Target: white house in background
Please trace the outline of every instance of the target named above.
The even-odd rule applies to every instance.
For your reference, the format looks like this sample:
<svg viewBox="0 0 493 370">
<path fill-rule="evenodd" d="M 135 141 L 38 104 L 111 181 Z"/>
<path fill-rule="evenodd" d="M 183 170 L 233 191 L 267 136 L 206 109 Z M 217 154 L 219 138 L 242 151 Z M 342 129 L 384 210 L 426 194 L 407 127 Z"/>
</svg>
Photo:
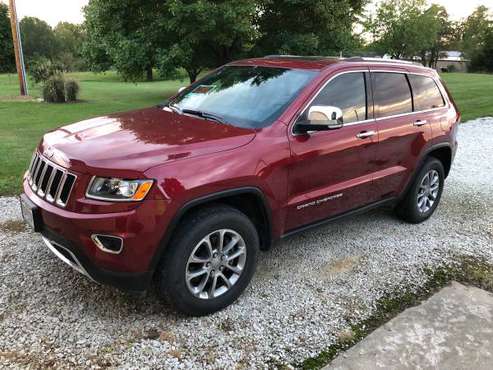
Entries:
<svg viewBox="0 0 493 370">
<path fill-rule="evenodd" d="M 469 64 L 470 60 L 464 58 L 462 52 L 458 51 L 444 51 L 441 52 L 435 69 L 440 72 L 451 72 L 455 71 L 458 72 L 467 72 L 468 62 Z M 411 59 L 405 59 L 414 63 L 421 64 L 421 57 L 417 56 Z M 387 59 L 391 59 L 391 55 L 386 54 L 378 58 Z"/>
<path fill-rule="evenodd" d="M 464 58 L 462 52 L 458 51 L 443 51 L 441 55 L 437 62 L 436 69 L 441 72 L 445 72 L 449 71 L 450 72 L 454 71 L 461 72 L 467 72 L 467 66 L 470 61 Z"/>
</svg>

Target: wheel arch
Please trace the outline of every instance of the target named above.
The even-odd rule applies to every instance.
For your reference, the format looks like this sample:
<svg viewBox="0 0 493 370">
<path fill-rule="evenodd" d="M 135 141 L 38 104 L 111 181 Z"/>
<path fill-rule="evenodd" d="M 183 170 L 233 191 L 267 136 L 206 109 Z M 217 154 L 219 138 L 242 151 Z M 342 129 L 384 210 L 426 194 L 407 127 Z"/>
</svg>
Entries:
<svg viewBox="0 0 493 370">
<path fill-rule="evenodd" d="M 404 198 L 408 192 L 415 180 L 420 170 L 428 158 L 432 157 L 437 159 L 441 161 L 444 167 L 445 173 L 445 178 L 447 177 L 450 171 L 452 163 L 453 156 L 452 155 L 452 146 L 448 143 L 441 143 L 432 146 L 427 150 L 423 153 L 412 175 L 408 181 L 406 185 L 404 190 L 398 198 L 399 201 Z"/>
<path fill-rule="evenodd" d="M 168 227 L 157 251 L 151 263 L 151 268 L 154 272 L 159 263 L 173 234 L 182 220 L 195 210 L 215 204 L 221 204 L 228 205 L 244 213 L 253 223 L 259 235 L 261 250 L 267 250 L 273 245 L 272 230 L 272 221 L 271 210 L 263 193 L 258 187 L 243 187 L 241 188 L 231 189 L 211 194 L 191 200 L 184 204 L 176 213 Z"/>
<path fill-rule="evenodd" d="M 451 167 L 452 163 L 452 150 L 450 145 L 445 143 L 446 144 L 438 145 L 433 147 L 426 153 L 426 157 L 433 157 L 441 161 L 445 171 L 445 178 L 447 178 L 450 172 Z"/>
</svg>

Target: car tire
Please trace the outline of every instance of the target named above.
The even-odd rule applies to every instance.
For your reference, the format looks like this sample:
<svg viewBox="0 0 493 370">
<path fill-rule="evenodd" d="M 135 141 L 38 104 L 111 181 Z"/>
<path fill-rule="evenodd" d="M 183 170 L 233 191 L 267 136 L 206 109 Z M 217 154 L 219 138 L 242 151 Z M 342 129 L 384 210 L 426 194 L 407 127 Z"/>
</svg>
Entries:
<svg viewBox="0 0 493 370">
<path fill-rule="evenodd" d="M 187 315 L 198 316 L 206 315 L 219 311 L 236 301 L 248 285 L 255 271 L 259 244 L 259 238 L 256 228 L 247 216 L 235 208 L 223 205 L 216 205 L 207 207 L 194 212 L 186 217 L 180 224 L 168 246 L 158 272 L 158 284 L 159 294 L 170 302 L 176 310 Z"/>
<path fill-rule="evenodd" d="M 415 177 L 411 186 L 402 200 L 398 204 L 395 209 L 397 216 L 407 222 L 415 224 L 420 223 L 428 219 L 435 211 L 440 201 L 444 185 L 445 172 L 442 163 L 437 158 L 429 157 L 426 161 Z"/>
</svg>

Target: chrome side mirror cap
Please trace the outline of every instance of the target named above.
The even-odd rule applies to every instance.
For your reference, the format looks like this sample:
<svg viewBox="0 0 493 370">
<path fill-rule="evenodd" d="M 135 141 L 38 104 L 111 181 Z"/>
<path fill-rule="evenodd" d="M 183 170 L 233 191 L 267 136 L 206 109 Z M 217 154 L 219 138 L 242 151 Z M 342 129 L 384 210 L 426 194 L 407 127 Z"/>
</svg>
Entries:
<svg viewBox="0 0 493 370">
<path fill-rule="evenodd" d="M 343 126 L 343 114 L 340 108 L 332 106 L 313 106 L 309 108 L 307 120 L 299 122 L 294 126 L 294 133 L 303 134 L 318 131 L 325 131 L 342 128 Z"/>
<path fill-rule="evenodd" d="M 187 87 L 181 87 L 178 89 L 178 93 L 179 93 L 183 92 L 186 88 Z"/>
<path fill-rule="evenodd" d="M 337 107 L 331 106 L 312 106 L 309 110 L 308 115 L 308 119 L 311 125 L 320 125 L 325 126 L 329 129 L 337 129 L 343 127 L 343 114 L 341 109 Z"/>
</svg>

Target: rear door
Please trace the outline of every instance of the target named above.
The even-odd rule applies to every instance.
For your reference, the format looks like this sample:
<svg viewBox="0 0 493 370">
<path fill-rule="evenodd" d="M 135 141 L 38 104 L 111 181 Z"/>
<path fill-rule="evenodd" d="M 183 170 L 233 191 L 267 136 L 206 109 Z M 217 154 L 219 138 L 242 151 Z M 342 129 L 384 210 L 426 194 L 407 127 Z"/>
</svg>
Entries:
<svg viewBox="0 0 493 370">
<path fill-rule="evenodd" d="M 447 126 L 449 115 L 449 111 L 446 102 L 436 82 L 432 76 L 416 74 L 407 74 L 413 91 L 414 110 L 416 113 L 416 119 L 423 124 L 425 122 L 431 126 L 431 130 L 433 137 L 435 137 L 444 131 L 442 127 Z"/>
<path fill-rule="evenodd" d="M 289 230 L 333 216 L 364 205 L 370 202 L 374 193 L 372 189 L 372 175 L 375 164 L 376 147 L 378 143 L 378 136 L 373 118 L 373 107 L 369 93 L 369 74 L 367 69 L 363 70 L 340 72 L 331 78 L 304 109 L 298 121 L 306 121 L 309 108 L 314 105 L 335 106 L 342 110 L 344 124 L 342 128 L 299 135 L 289 132 L 292 160 L 289 170 L 289 196 L 285 229 Z"/>
<path fill-rule="evenodd" d="M 376 163 L 377 169 L 374 180 L 376 192 L 381 200 L 399 195 L 413 173 L 423 149 L 431 139 L 431 133 L 430 118 L 427 114 L 417 113 L 413 106 L 413 98 L 411 84 L 406 70 L 397 68 L 389 70 L 371 70 L 376 123 L 378 128 L 379 136 L 379 143 L 376 155 Z"/>
</svg>

